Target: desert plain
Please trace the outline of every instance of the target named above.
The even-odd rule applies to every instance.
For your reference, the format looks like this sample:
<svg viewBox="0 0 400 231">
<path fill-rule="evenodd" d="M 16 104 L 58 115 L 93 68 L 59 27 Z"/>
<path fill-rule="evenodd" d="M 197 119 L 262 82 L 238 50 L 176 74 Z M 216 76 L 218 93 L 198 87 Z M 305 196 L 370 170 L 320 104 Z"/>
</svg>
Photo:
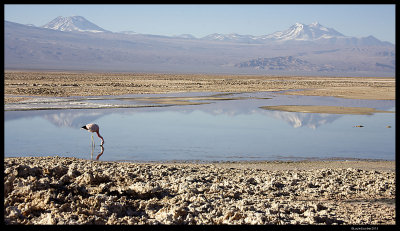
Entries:
<svg viewBox="0 0 400 231">
<path fill-rule="evenodd" d="M 49 157 L 7 157 L 4 161 L 4 223 L 9 224 L 216 224 L 329 225 L 388 225 L 396 223 L 395 204 L 395 161 L 362 160 L 276 161 L 253 162 L 183 163 L 135 163 L 96 161 L 53 156 Z M 118 73 L 63 72 L 41 71 L 21 71 L 11 70 L 4 73 L 4 104 L 19 102 L 35 96 L 62 97 L 184 92 L 250 92 L 295 90 L 282 93 L 286 94 L 328 96 L 358 99 L 395 100 L 395 78 L 263 76 L 182 74 Z M 327 108 L 322 105 L 320 109 L 313 107 L 312 112 L 325 111 L 329 109 L 329 113 L 335 113 L 335 108 Z M 273 108 L 277 110 L 301 111 L 305 108 Z M 343 108 L 338 107 L 336 113 L 346 113 Z"/>
<path fill-rule="evenodd" d="M 329 96 L 358 99 L 395 100 L 395 78 L 373 77 L 330 77 L 278 76 L 234 75 L 177 74 L 122 73 L 64 72 L 42 72 L 4 71 L 4 89 L 5 103 L 9 103 L 16 99 L 7 96 L 58 96 L 62 97 L 75 96 L 90 96 L 136 94 L 163 93 L 190 92 L 250 92 L 296 90 L 302 90 L 285 92 L 287 94 Z"/>
</svg>

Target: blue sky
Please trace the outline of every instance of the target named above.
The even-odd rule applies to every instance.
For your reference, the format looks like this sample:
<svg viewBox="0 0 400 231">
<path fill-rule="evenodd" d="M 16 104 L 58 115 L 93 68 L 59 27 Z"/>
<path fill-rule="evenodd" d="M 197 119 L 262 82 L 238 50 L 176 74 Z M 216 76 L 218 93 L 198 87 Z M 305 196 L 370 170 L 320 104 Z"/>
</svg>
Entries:
<svg viewBox="0 0 400 231">
<path fill-rule="evenodd" d="M 104 29 L 116 32 L 128 30 L 146 34 L 168 35 L 191 34 L 197 37 L 202 37 L 214 33 L 221 33 L 225 34 L 232 33 L 258 35 L 263 35 L 287 29 L 297 22 L 309 24 L 317 21 L 325 27 L 333 28 L 347 36 L 364 37 L 372 35 L 381 40 L 395 43 L 395 4 L 376 5 L 362 4 L 348 5 L 330 4 L 317 5 L 311 4 L 289 5 L 265 5 L 261 4 L 249 5 L 165 5 L 126 5 L 122 4 L 110 5 L 58 5 L 49 5 L 43 4 L 29 5 L 5 4 L 4 13 L 5 20 L 25 24 L 33 24 L 37 26 L 42 26 L 58 16 L 70 16 L 77 15 L 82 16 Z"/>
</svg>

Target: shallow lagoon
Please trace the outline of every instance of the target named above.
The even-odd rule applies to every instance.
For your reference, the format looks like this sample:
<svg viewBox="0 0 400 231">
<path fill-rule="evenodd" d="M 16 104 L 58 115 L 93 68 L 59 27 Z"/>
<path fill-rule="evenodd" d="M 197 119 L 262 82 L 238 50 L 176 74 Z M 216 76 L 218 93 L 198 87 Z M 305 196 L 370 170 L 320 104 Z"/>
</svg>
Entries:
<svg viewBox="0 0 400 231">
<path fill-rule="evenodd" d="M 91 134 L 79 128 L 88 123 L 99 123 L 100 131 L 105 140 L 104 151 L 99 160 L 107 161 L 193 161 L 286 160 L 321 159 L 337 158 L 342 159 L 374 159 L 395 160 L 395 113 L 376 113 L 372 115 L 352 115 L 290 112 L 263 110 L 260 106 L 287 105 L 320 105 L 354 107 L 369 107 L 389 111 L 395 111 L 395 100 L 360 100 L 311 96 L 291 96 L 268 92 L 229 94 L 219 93 L 182 93 L 155 95 L 135 95 L 96 97 L 45 98 L 41 97 L 24 104 L 11 104 L 5 106 L 5 157 L 22 156 L 64 156 L 91 159 Z M 101 152 L 100 141 L 95 134 L 95 147 L 94 156 Z M 360 128 L 355 125 L 365 126 Z"/>
</svg>

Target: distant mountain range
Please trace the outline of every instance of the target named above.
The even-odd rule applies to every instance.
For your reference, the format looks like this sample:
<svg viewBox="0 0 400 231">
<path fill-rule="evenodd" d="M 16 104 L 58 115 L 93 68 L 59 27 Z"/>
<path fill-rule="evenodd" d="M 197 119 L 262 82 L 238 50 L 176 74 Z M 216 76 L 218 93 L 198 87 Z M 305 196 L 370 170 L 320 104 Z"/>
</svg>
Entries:
<svg viewBox="0 0 400 231">
<path fill-rule="evenodd" d="M 180 72 L 224 73 L 235 74 L 280 74 L 307 75 L 394 76 L 395 70 L 395 46 L 388 42 L 381 41 L 372 36 L 360 38 L 346 36 L 332 28 L 327 28 L 316 22 L 309 25 L 297 23 L 286 30 L 260 36 L 233 34 L 211 34 L 201 38 L 197 38 L 189 34 L 168 36 L 141 34 L 133 31 L 114 32 L 108 31 L 94 24 L 81 16 L 63 17 L 59 16 L 45 25 L 38 27 L 31 24 L 25 25 L 5 21 L 5 68 L 32 69 L 96 70 L 111 71 Z"/>
<path fill-rule="evenodd" d="M 297 23 L 288 29 L 283 31 L 279 31 L 272 34 L 258 36 L 233 34 L 220 34 L 216 33 L 204 37 L 201 39 L 224 41 L 236 42 L 245 43 L 274 43 L 307 42 L 311 42 L 323 44 L 331 44 L 362 45 L 379 45 L 377 46 L 394 45 L 388 42 L 383 42 L 379 40 L 372 36 L 370 36 L 363 38 L 359 38 L 346 36 L 342 34 L 331 28 L 327 28 L 323 26 L 317 22 L 308 25 Z"/>
<path fill-rule="evenodd" d="M 259 58 L 236 64 L 235 66 L 240 68 L 247 67 L 252 67 L 258 69 L 279 70 L 302 71 L 332 71 L 334 67 L 327 64 L 323 65 L 316 65 L 304 60 L 297 58 L 292 57 L 294 56 L 284 56 L 286 57 L 263 58 Z"/>
<path fill-rule="evenodd" d="M 272 34 L 259 36 L 234 34 L 224 34 L 214 33 L 201 38 L 199 39 L 207 40 L 222 41 L 226 41 L 244 43 L 260 43 L 277 42 L 300 41 L 316 41 L 336 43 L 341 40 L 346 43 L 357 45 L 391 45 L 390 43 L 381 41 L 372 36 L 361 38 L 350 37 L 342 34 L 331 28 L 327 28 L 316 22 L 309 25 L 307 25 L 300 23 L 296 23 L 288 29 L 284 31 L 279 31 Z M 60 16 L 41 27 L 60 31 L 79 32 L 92 32 L 96 33 L 101 32 L 110 32 L 94 24 L 81 16 L 64 17 Z M 190 34 L 181 34 L 173 37 L 192 39 L 197 39 L 196 37 Z M 118 33 L 129 34 L 140 34 L 132 31 L 122 31 Z"/>
</svg>

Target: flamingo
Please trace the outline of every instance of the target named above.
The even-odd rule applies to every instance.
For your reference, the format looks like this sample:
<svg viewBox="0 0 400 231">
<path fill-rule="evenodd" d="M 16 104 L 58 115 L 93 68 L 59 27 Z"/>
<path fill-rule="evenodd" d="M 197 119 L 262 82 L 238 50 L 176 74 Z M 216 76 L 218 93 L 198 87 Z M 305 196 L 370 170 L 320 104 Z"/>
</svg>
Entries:
<svg viewBox="0 0 400 231">
<path fill-rule="evenodd" d="M 102 140 L 101 145 L 102 147 L 104 143 L 104 141 L 103 137 L 99 134 L 99 126 L 96 124 L 88 124 L 80 128 L 83 129 L 87 130 L 92 133 L 96 132 L 99 138 Z M 92 142 L 94 143 L 93 137 L 93 133 L 92 136 Z"/>
</svg>

